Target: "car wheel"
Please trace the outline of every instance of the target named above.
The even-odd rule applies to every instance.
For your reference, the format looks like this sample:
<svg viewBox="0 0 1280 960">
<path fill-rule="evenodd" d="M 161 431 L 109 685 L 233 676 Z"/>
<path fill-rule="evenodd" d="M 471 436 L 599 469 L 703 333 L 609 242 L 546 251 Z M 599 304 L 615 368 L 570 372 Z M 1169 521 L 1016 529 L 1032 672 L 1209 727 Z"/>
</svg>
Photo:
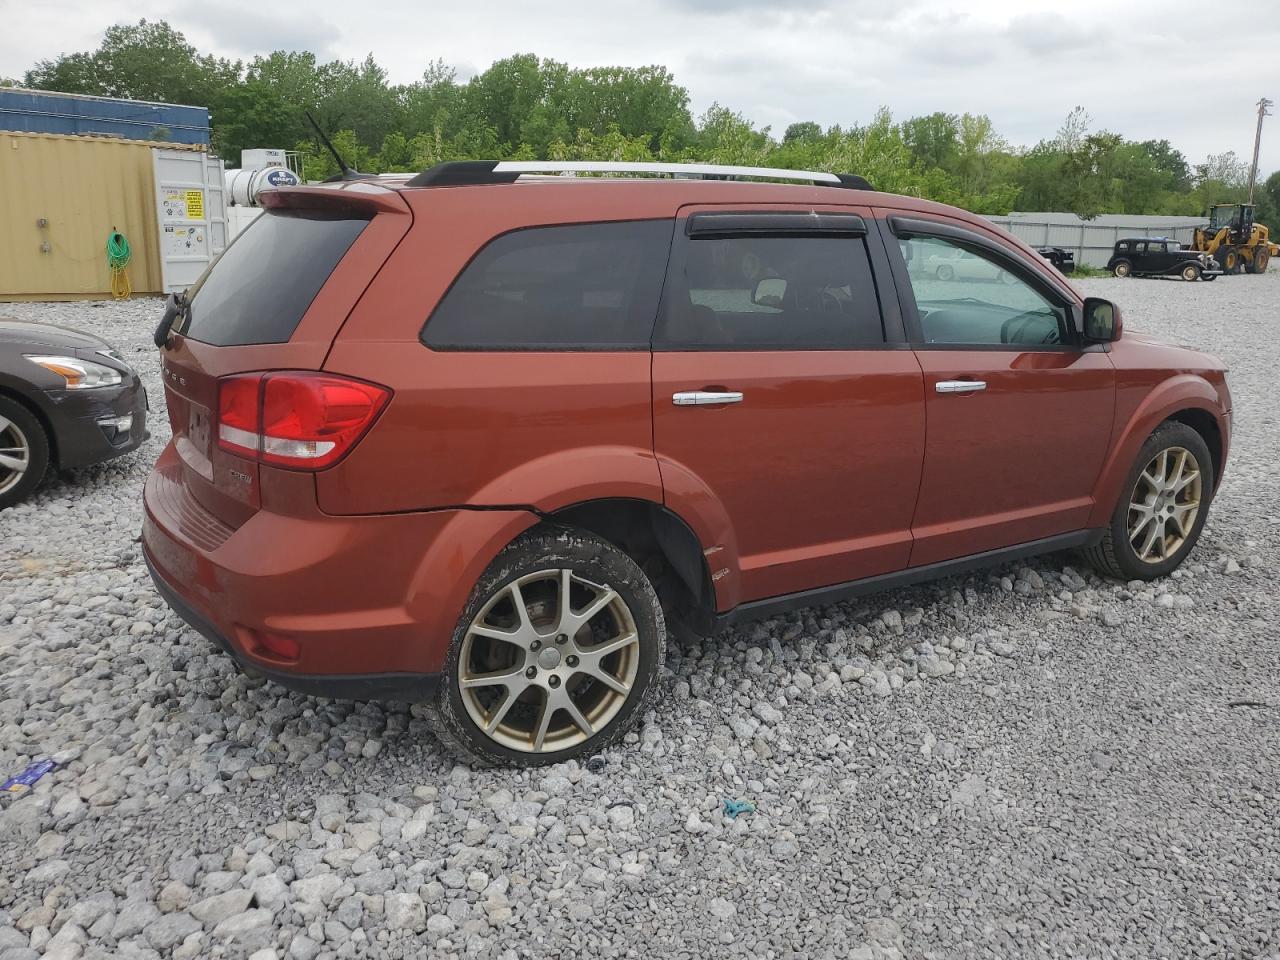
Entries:
<svg viewBox="0 0 1280 960">
<path fill-rule="evenodd" d="M 1186 264 L 1181 271 L 1181 277 L 1186 281 L 1194 281 L 1199 279 L 1201 274 L 1200 268 L 1194 264 Z"/>
<path fill-rule="evenodd" d="M 936 271 L 936 276 L 939 281 L 950 281 L 954 279 L 955 273 L 953 267 L 947 264 L 941 264 Z"/>
<path fill-rule="evenodd" d="M 1130 276 L 1132 272 L 1132 266 L 1130 262 L 1125 260 L 1117 261 L 1113 266 L 1113 275 L 1119 278 L 1126 278 Z"/>
<path fill-rule="evenodd" d="M 1210 282 L 1216 280 L 1219 274 L 1207 274 L 1202 276 L 1202 279 L 1206 282 Z"/>
<path fill-rule="evenodd" d="M 43 427 L 27 408 L 7 397 L 0 397 L 0 510 L 23 500 L 37 487 L 46 472 L 49 462 L 49 442 Z"/>
<path fill-rule="evenodd" d="M 1101 572 L 1123 580 L 1150 580 L 1167 575 L 1179 566 L 1197 542 L 1206 519 L 1213 492 L 1213 464 L 1208 448 L 1200 434 L 1185 424 L 1170 421 L 1163 424 L 1145 442 L 1126 481 L 1123 494 L 1100 543 L 1083 551 L 1088 560 Z"/>
<path fill-rule="evenodd" d="M 519 538 L 494 560 L 475 588 L 454 632 L 439 692 L 426 713 L 441 742 L 476 764 L 542 765 L 600 751 L 619 739 L 651 703 L 665 655 L 666 629 L 659 600 L 648 578 L 631 558 L 610 543 L 582 531 L 540 528 Z"/>
</svg>

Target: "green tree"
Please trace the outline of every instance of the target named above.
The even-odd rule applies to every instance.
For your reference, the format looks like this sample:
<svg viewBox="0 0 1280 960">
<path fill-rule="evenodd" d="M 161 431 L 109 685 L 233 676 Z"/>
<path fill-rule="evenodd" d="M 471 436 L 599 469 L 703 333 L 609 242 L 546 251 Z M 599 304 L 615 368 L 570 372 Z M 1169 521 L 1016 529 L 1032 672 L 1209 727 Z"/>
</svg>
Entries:
<svg viewBox="0 0 1280 960">
<path fill-rule="evenodd" d="M 25 76 L 25 85 L 29 87 L 123 98 L 209 106 L 215 109 L 224 92 L 240 80 L 241 63 L 199 54 L 182 34 L 163 21 L 153 23 L 144 19 L 133 25 L 117 25 L 108 28 L 98 51 L 76 53 L 38 62 Z"/>
<path fill-rule="evenodd" d="M 903 138 L 914 160 L 926 169 L 936 167 L 953 172 L 960 154 L 959 117 L 953 114 L 936 112 L 925 116 L 911 118 L 903 123 Z"/>
<path fill-rule="evenodd" d="M 784 145 L 812 142 L 821 138 L 823 134 L 821 126 L 813 121 L 804 121 L 790 124 L 786 129 L 782 141 Z"/>
</svg>

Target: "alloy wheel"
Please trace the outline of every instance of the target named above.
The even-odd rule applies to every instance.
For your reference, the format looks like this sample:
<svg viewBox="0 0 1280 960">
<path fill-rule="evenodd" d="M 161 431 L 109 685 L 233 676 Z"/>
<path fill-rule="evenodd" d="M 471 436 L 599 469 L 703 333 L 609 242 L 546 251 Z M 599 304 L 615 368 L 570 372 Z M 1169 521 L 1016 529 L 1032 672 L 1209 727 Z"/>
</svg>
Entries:
<svg viewBox="0 0 1280 960">
<path fill-rule="evenodd" d="M 568 569 L 548 569 L 521 576 L 498 591 L 481 609 L 467 629 L 458 657 L 458 685 L 468 716 L 487 737 L 509 749 L 534 753 L 554 752 L 581 744 L 608 725 L 627 703 L 635 683 L 640 659 L 639 635 L 634 616 L 619 593 L 610 586 L 592 582 Z"/>
<path fill-rule="evenodd" d="M 1130 545 L 1140 561 L 1151 564 L 1162 563 L 1179 550 L 1194 529 L 1201 505 L 1202 483 L 1199 463 L 1190 450 L 1174 445 L 1158 452 L 1140 473 L 1130 498 L 1127 532 Z"/>
<path fill-rule="evenodd" d="M 7 492 L 21 482 L 31 462 L 30 442 L 17 425 L 0 413 L 0 494 Z"/>
</svg>

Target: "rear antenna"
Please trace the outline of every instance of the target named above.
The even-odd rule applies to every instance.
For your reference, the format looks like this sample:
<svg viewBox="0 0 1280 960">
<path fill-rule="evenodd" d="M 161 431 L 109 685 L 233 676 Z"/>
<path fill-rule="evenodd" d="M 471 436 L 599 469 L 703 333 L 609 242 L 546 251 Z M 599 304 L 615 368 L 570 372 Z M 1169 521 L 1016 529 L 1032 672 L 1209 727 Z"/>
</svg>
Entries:
<svg viewBox="0 0 1280 960">
<path fill-rule="evenodd" d="M 304 110 L 305 115 L 323 144 L 334 158 L 340 169 L 340 175 L 328 178 L 326 182 L 364 178 L 368 176 L 349 167 L 330 140 L 325 134 L 319 124 L 308 110 Z"/>
</svg>

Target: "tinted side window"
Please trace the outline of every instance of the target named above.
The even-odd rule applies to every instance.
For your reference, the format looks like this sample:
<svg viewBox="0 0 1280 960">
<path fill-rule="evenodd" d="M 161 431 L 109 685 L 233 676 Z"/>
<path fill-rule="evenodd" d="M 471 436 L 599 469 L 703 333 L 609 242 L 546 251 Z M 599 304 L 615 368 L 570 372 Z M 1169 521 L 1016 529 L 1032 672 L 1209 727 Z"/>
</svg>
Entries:
<svg viewBox="0 0 1280 960">
<path fill-rule="evenodd" d="M 847 348 L 883 343 L 884 335 L 880 309 L 864 239 L 846 236 L 738 237 L 687 240 L 669 278 L 656 345 L 676 349 L 818 349 Z"/>
<path fill-rule="evenodd" d="M 423 342 L 436 349 L 572 350 L 647 349 L 656 315 L 672 230 L 672 220 L 653 220 L 541 227 L 518 230 L 495 238 L 467 266 L 433 312 L 423 332 Z"/>
<path fill-rule="evenodd" d="M 191 289 L 189 314 L 182 333 L 192 339 L 218 346 L 277 343 L 289 341 L 310 304 L 341 259 L 370 221 L 319 212 L 268 210 L 258 217 L 227 249 Z"/>
<path fill-rule="evenodd" d="M 970 345 L 1044 345 L 1070 343 L 1066 308 L 1049 301 L 1044 295 L 980 248 L 969 249 L 949 240 L 931 237 L 899 239 L 916 301 L 923 340 L 927 344 Z"/>
</svg>

